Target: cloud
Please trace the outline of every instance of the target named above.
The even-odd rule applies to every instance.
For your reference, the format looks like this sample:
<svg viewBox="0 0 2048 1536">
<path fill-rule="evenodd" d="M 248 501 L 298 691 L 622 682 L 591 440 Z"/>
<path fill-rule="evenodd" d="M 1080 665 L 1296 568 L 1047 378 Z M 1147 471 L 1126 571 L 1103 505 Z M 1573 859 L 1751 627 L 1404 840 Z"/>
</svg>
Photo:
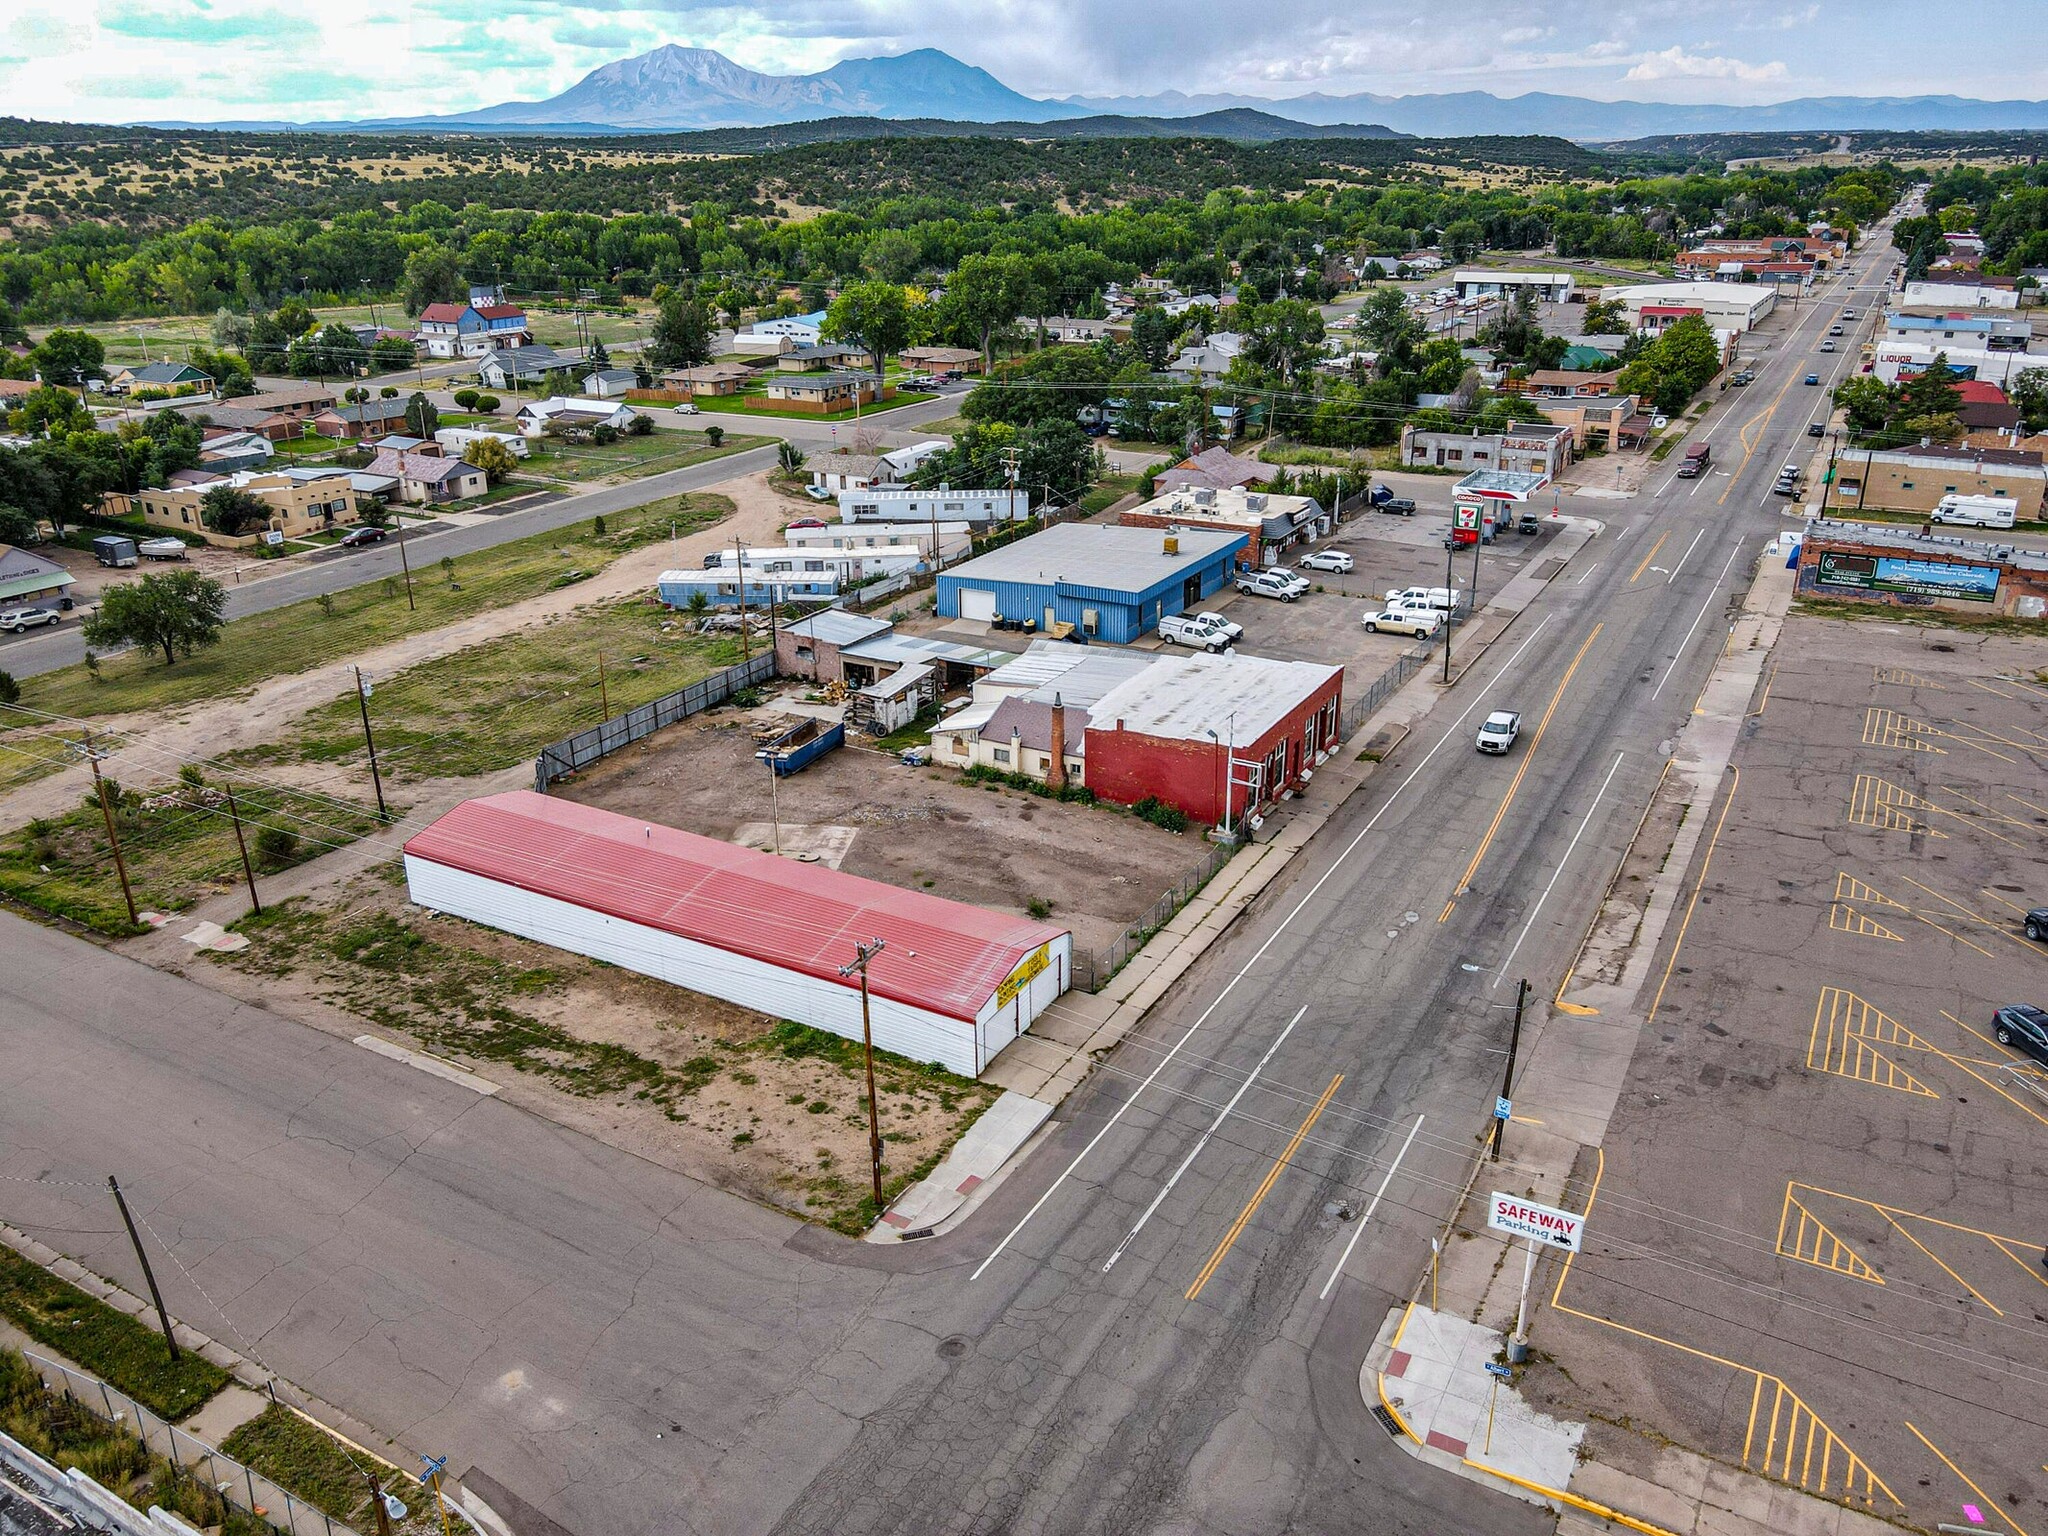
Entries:
<svg viewBox="0 0 2048 1536">
<path fill-rule="evenodd" d="M 1629 82 L 1653 82 L 1675 80 L 1720 80 L 1759 84 L 1786 80 L 1790 75 L 1784 62 L 1774 61 L 1759 65 L 1731 57 L 1687 53 L 1681 44 L 1666 49 L 1641 56 L 1622 78 Z"/>
</svg>

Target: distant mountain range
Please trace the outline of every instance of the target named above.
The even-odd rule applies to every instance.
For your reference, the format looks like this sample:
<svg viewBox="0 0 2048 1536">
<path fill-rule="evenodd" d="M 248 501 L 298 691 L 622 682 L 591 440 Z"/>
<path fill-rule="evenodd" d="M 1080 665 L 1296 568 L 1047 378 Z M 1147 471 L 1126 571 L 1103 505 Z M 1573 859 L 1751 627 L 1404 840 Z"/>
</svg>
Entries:
<svg viewBox="0 0 2048 1536">
<path fill-rule="evenodd" d="M 668 45 L 596 68 L 566 92 L 539 102 L 508 102 L 459 114 L 338 122 L 157 123 L 149 126 L 280 130 L 293 128 L 583 133 L 658 132 L 785 125 L 834 118 L 942 120 L 1001 125 L 1068 124 L 1107 118 L 1129 123 L 1179 122 L 1178 132 L 1220 132 L 1214 124 L 1264 131 L 1272 121 L 1294 125 L 1300 136 L 1387 136 L 1548 135 L 1600 143 L 1665 134 L 1815 130 L 1964 131 L 2048 128 L 2048 101 L 1980 101 L 1954 96 L 1809 98 L 1751 107 L 1606 101 L 1543 93 L 1504 98 L 1481 92 L 1404 96 L 1311 94 L 1277 100 L 1235 94 L 1032 98 L 937 49 L 844 61 L 820 73 L 780 77 L 747 69 L 713 50 Z M 1259 121 L 1222 116 L 1248 112 Z"/>
</svg>

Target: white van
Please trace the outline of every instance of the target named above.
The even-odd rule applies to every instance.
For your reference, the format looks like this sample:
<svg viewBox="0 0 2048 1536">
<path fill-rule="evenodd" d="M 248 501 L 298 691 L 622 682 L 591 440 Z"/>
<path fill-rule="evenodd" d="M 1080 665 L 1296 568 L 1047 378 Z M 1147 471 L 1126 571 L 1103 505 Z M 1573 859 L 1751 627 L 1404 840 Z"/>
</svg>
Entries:
<svg viewBox="0 0 2048 1536">
<path fill-rule="evenodd" d="M 1947 495 L 1940 500 L 1930 515 L 1931 522 L 2003 529 L 2014 527 L 2015 522 L 2015 503 L 2011 498 L 1999 496 Z"/>
</svg>

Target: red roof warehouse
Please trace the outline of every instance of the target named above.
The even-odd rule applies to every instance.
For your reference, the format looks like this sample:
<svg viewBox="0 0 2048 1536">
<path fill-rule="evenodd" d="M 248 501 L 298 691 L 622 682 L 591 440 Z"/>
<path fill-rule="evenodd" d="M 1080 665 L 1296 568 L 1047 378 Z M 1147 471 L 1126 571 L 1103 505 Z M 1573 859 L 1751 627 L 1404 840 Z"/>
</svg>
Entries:
<svg viewBox="0 0 2048 1536">
<path fill-rule="evenodd" d="M 1179 808 L 1200 824 L 1232 824 L 1301 783 L 1337 741 L 1341 712 L 1342 668 L 1230 654 L 1166 658 L 1117 686 L 1090 707 L 1085 746 L 1087 787 L 1102 798 L 1129 805 L 1151 796 Z"/>
<path fill-rule="evenodd" d="M 519 791 L 464 802 L 409 840 L 403 849 L 411 898 L 417 903 L 858 1040 L 861 1033 L 858 978 L 839 975 L 861 941 L 885 940 L 869 971 L 875 1044 L 972 1077 L 1066 988 L 1071 976 L 1071 936 L 1060 929 L 531 792 Z"/>
</svg>

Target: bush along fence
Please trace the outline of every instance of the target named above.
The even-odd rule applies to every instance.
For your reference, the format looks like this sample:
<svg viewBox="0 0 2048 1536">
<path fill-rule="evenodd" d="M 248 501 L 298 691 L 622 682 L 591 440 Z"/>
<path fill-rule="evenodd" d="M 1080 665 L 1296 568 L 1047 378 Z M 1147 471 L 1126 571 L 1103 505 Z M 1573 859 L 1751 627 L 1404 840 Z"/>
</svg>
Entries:
<svg viewBox="0 0 2048 1536">
<path fill-rule="evenodd" d="M 106 1382 L 24 1349 L 21 1357 L 40 1375 L 47 1390 L 63 1396 L 112 1425 L 128 1428 L 153 1452 L 165 1456 L 173 1466 L 190 1469 L 194 1476 L 202 1474 L 224 1501 L 260 1519 L 284 1536 L 358 1536 L 352 1529 L 262 1475 L 175 1426 Z"/>
<path fill-rule="evenodd" d="M 605 757 L 662 729 L 724 702 L 745 689 L 759 685 L 774 677 L 776 663 L 772 650 L 764 651 L 744 662 L 610 718 L 582 732 L 543 748 L 536 761 L 535 789 L 544 794 L 556 779 L 600 761 Z"/>
<path fill-rule="evenodd" d="M 1089 951 L 1076 949 L 1073 954 L 1073 987 L 1092 993 L 1100 990 L 1118 970 L 1184 907 L 1230 859 L 1237 850 L 1232 844 L 1211 844 L 1202 862 L 1168 889 L 1151 908 L 1116 937 L 1106 949 Z"/>
</svg>

